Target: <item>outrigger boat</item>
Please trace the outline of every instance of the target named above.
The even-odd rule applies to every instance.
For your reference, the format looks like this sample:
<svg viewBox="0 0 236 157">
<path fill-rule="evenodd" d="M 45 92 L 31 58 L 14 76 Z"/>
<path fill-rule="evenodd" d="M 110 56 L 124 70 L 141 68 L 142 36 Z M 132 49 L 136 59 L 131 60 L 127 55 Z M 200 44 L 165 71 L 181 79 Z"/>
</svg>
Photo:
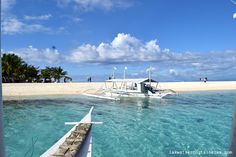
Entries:
<svg viewBox="0 0 236 157">
<path fill-rule="evenodd" d="M 92 137 L 91 132 L 92 124 L 99 124 L 102 122 L 92 122 L 92 117 L 91 115 L 94 107 L 91 107 L 91 108 L 88 114 L 82 119 L 78 122 L 65 122 L 66 125 L 76 125 L 60 139 L 50 148 L 44 153 L 39 157 L 91 157 L 92 155 Z"/>
<path fill-rule="evenodd" d="M 114 79 L 106 80 L 105 82 L 105 86 L 101 91 L 100 89 L 97 93 L 93 94 L 84 93 L 83 95 L 90 96 L 92 97 L 105 99 L 118 100 L 123 97 L 146 97 L 160 99 L 168 95 L 172 95 L 176 92 L 170 89 L 161 89 L 156 86 L 158 86 L 158 82 L 152 79 L 146 78 L 139 78 L 137 79 Z"/>
<path fill-rule="evenodd" d="M 144 97 L 155 98 L 159 99 L 164 97 L 175 93 L 173 90 L 167 89 L 159 89 L 157 88 L 158 84 L 158 82 L 152 79 L 144 78 L 141 78 L 137 79 L 113 79 L 105 81 L 108 82 L 112 83 L 112 87 L 105 90 L 105 94 L 106 96 L 123 97 Z M 152 86 L 155 84 L 157 86 Z"/>
</svg>

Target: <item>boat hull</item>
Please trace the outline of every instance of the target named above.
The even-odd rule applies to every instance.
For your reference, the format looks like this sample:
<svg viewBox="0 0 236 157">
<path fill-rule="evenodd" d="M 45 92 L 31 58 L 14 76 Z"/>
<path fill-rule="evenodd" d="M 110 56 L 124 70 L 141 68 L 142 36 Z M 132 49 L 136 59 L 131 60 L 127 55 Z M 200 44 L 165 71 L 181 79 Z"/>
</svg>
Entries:
<svg viewBox="0 0 236 157">
<path fill-rule="evenodd" d="M 92 118 L 91 116 L 92 110 L 93 112 L 93 108 L 92 106 L 88 114 L 82 119 L 69 131 L 60 139 L 50 148 L 44 153 L 39 157 L 50 157 L 54 155 L 52 154 L 55 154 L 59 148 L 71 134 L 76 128 L 79 124 L 84 123 L 91 123 Z M 92 155 L 92 144 L 91 127 L 90 129 L 80 150 L 77 154 L 76 152 L 76 157 L 91 157 Z"/>
<path fill-rule="evenodd" d="M 133 93 L 129 92 L 130 93 L 126 92 L 128 93 L 111 92 L 105 92 L 105 96 L 108 97 L 116 98 L 121 97 L 136 97 L 143 98 L 147 97 L 156 99 L 160 99 L 168 95 L 171 95 L 171 93 L 150 93 L 146 94 L 134 92 Z"/>
</svg>

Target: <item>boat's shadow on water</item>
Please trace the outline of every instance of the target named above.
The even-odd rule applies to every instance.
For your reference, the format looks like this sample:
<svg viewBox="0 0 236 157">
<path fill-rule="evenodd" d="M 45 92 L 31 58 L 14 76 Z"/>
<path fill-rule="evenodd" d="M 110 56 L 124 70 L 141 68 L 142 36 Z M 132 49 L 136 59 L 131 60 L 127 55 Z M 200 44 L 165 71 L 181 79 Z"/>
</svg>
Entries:
<svg viewBox="0 0 236 157">
<path fill-rule="evenodd" d="M 159 106 L 159 107 L 167 105 L 170 99 L 176 99 L 174 98 L 175 96 L 171 97 L 169 97 L 160 99 L 146 98 L 122 98 L 118 103 L 121 105 L 128 105 L 126 104 L 140 107 L 143 109 L 149 109 L 155 106 Z"/>
</svg>

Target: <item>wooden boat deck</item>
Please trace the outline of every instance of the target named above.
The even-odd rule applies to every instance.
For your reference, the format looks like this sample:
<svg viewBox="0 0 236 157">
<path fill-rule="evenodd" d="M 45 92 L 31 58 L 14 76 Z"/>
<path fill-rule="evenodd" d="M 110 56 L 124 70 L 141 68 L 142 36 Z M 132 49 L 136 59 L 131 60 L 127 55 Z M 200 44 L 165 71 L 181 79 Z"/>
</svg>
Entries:
<svg viewBox="0 0 236 157">
<path fill-rule="evenodd" d="M 76 126 L 75 130 L 71 132 L 71 134 L 66 139 L 59 147 L 57 151 L 53 154 L 52 153 L 51 157 L 73 157 L 77 156 L 83 145 L 91 129 L 92 125 L 93 124 L 87 123 L 81 123 L 77 126 Z"/>
</svg>

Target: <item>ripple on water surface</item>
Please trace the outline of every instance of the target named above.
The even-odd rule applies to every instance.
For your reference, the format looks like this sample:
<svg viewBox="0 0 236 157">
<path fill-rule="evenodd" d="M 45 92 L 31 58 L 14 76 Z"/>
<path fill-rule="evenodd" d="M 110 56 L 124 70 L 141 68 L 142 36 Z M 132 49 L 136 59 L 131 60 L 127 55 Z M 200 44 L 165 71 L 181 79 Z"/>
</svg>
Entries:
<svg viewBox="0 0 236 157">
<path fill-rule="evenodd" d="M 70 129 L 70 126 L 65 126 L 63 122 L 79 120 L 86 114 L 91 106 L 95 106 L 93 117 L 94 121 L 103 121 L 104 125 L 97 125 L 93 126 L 93 157 L 128 157 L 132 156 L 139 157 L 149 157 L 156 156 L 161 157 L 176 156 L 169 154 L 171 150 L 214 150 L 227 151 L 229 142 L 233 108 L 236 92 L 205 92 L 203 93 L 186 93 L 160 100 L 144 99 L 125 99 L 117 102 L 94 99 L 77 96 L 51 97 L 30 100 L 8 101 L 4 101 L 4 116 L 5 138 L 6 150 L 7 156 L 11 157 L 38 156 L 46 150 Z M 187 156 L 195 156 L 193 155 L 184 155 Z"/>
</svg>

